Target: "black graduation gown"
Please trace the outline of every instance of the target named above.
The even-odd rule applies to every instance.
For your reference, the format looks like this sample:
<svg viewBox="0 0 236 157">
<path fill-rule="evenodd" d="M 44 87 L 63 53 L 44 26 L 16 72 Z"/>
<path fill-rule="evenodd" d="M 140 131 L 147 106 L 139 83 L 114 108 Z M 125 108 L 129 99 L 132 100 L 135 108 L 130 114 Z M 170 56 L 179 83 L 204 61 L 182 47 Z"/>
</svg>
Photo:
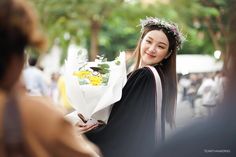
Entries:
<svg viewBox="0 0 236 157">
<path fill-rule="evenodd" d="M 155 137 L 155 105 L 156 89 L 155 78 L 153 74 L 149 68 L 145 67 L 135 71 L 130 75 L 128 76 L 128 80 L 123 90 L 122 96 L 121 100 L 114 104 L 107 125 L 105 125 L 96 129 L 86 133 L 87 138 L 100 147 L 104 157 L 145 157 L 150 155 L 154 150 L 156 146 Z"/>
</svg>

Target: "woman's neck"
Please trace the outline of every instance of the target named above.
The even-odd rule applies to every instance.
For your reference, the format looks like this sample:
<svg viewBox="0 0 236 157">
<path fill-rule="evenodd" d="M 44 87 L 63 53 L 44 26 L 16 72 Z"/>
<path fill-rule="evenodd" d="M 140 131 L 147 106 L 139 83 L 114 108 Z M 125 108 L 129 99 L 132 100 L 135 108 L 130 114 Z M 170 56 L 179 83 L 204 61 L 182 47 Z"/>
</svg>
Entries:
<svg viewBox="0 0 236 157">
<path fill-rule="evenodd" d="M 148 65 L 144 64 L 140 59 L 140 62 L 138 68 L 141 68 L 146 66 Z"/>
</svg>

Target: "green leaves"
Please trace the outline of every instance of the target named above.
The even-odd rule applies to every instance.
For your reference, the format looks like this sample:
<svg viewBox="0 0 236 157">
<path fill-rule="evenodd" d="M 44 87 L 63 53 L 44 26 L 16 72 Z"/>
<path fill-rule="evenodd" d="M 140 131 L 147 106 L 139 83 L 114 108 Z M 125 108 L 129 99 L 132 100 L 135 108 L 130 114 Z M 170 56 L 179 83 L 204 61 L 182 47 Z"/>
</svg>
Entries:
<svg viewBox="0 0 236 157">
<path fill-rule="evenodd" d="M 164 3 L 161 1 L 156 1 L 150 5 L 145 5 L 139 0 L 128 1 L 122 0 L 41 0 L 29 0 L 36 6 L 44 30 L 48 35 L 50 45 L 54 44 L 57 39 L 59 45 L 63 50 L 63 58 L 67 55 L 68 45 L 72 42 L 88 49 L 90 51 L 93 47 L 93 53 L 97 53 L 99 55 L 105 54 L 108 60 L 113 60 L 117 53 L 124 50 L 133 50 L 135 47 L 139 36 L 140 28 L 136 26 L 139 24 L 139 19 L 143 19 L 147 16 L 152 16 L 171 20 L 179 24 L 180 29 L 185 33 L 188 39 L 180 53 L 205 53 L 212 54 L 217 44 L 224 48 L 224 42 L 222 42 L 224 35 L 220 26 L 224 26 L 228 18 L 223 16 L 228 4 L 223 0 L 190 0 L 172 0 L 168 3 Z M 213 30 L 213 36 L 211 36 L 210 30 Z M 94 23 L 98 25 L 98 27 L 94 27 Z M 210 25 L 212 28 L 208 29 Z"/>
<path fill-rule="evenodd" d="M 98 67 L 101 69 L 97 70 L 102 74 L 104 74 L 109 73 L 110 69 L 109 71 L 110 66 L 108 64 L 102 63 L 104 64 L 98 64 Z"/>
</svg>

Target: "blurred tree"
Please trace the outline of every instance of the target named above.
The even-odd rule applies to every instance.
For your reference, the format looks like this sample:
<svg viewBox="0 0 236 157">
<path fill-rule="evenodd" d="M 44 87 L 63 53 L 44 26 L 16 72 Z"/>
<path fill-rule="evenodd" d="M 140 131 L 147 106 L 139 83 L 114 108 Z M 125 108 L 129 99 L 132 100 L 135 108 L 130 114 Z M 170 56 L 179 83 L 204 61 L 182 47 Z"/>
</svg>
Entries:
<svg viewBox="0 0 236 157">
<path fill-rule="evenodd" d="M 228 73 L 231 79 L 229 81 L 231 86 L 230 86 L 231 91 L 229 90 L 227 95 L 232 97 L 231 98 L 234 98 L 234 102 L 236 97 L 235 96 L 234 91 L 236 88 L 236 76 L 234 70 L 235 72 L 236 62 L 236 41 L 236 28 L 235 30 L 236 22 L 236 14 L 235 9 L 236 11 L 236 5 L 235 0 L 228 0 L 227 3 L 228 9 L 226 13 L 226 14 L 228 21 L 229 31 L 227 39 L 228 46 L 227 47 L 227 56 L 225 59 L 225 69 Z"/>
<path fill-rule="evenodd" d="M 112 11 L 116 9 L 124 0 L 98 0 L 100 1 L 94 0 L 59 0 L 61 1 L 53 0 L 30 0 L 35 4 L 38 9 L 41 16 L 41 20 L 45 28 L 49 34 L 50 41 L 55 41 L 52 39 L 58 38 L 61 44 L 65 46 L 66 50 L 68 45 L 71 41 L 78 43 L 83 42 L 86 44 L 87 40 L 81 41 L 80 38 L 84 38 L 88 35 L 90 39 L 89 43 L 90 47 L 90 57 L 93 61 L 96 57 L 98 52 L 99 52 L 98 48 L 99 34 L 101 27 L 104 22 L 106 18 L 108 18 Z"/>
<path fill-rule="evenodd" d="M 77 2 L 76 0 L 59 0 L 61 1 L 53 0 L 30 0 L 36 7 L 40 16 L 40 20 L 42 24 L 43 28 L 47 34 L 49 39 L 49 48 L 55 44 L 57 44 L 61 47 L 63 51 L 62 56 L 62 61 L 64 61 L 65 55 L 66 57 L 68 47 L 71 41 L 80 42 L 81 42 L 80 38 L 83 33 L 82 29 L 78 29 L 82 22 L 77 19 L 77 15 L 76 10 L 73 10 L 73 7 L 76 6 Z"/>
<path fill-rule="evenodd" d="M 124 3 L 111 14 L 110 18 L 107 19 L 107 23 L 104 24 L 102 28 L 100 47 L 103 52 L 110 58 L 114 58 L 114 55 L 117 55 L 117 51 L 127 50 L 132 51 L 135 47 L 138 40 L 140 29 L 139 24 L 139 20 L 150 16 L 155 17 L 164 18 L 172 20 L 176 22 L 182 26 L 184 23 L 179 22 L 177 18 L 177 11 L 172 8 L 168 5 L 159 2 L 154 0 L 153 3 L 149 3 L 147 4 L 140 0 L 131 0 L 126 3 Z"/>
<path fill-rule="evenodd" d="M 184 34 L 188 38 L 183 48 L 180 53 L 204 54 L 205 53 L 212 54 L 214 47 L 212 43 L 211 39 L 207 34 L 206 28 L 201 28 L 201 23 L 197 23 L 194 19 L 199 16 L 201 17 L 199 10 L 206 10 L 198 1 L 188 1 L 184 0 L 168 1 L 170 2 L 165 1 L 155 0 L 144 3 L 144 1 L 133 0 L 129 5 L 125 4 L 123 5 L 113 13 L 111 17 L 103 28 L 103 31 L 101 39 L 101 49 L 105 52 L 111 53 L 110 57 L 114 56 L 116 52 L 121 50 L 132 49 L 135 47 L 137 39 L 139 35 L 140 28 L 138 27 L 139 19 L 145 18 L 147 16 L 153 16 L 168 19 L 177 23 Z M 209 13 L 213 14 L 214 10 Z M 185 9 L 189 7 L 191 9 Z"/>
<path fill-rule="evenodd" d="M 225 12 L 226 3 L 222 0 L 210 0 L 206 1 L 202 0 L 194 0 L 190 1 L 182 0 L 171 0 L 167 1 L 159 0 L 154 0 L 147 4 L 140 0 L 59 0 L 30 0 L 38 9 L 44 29 L 47 33 L 49 37 L 50 45 L 57 43 L 63 48 L 62 59 L 63 61 L 67 53 L 68 45 L 73 42 L 89 49 L 90 57 L 93 61 L 97 54 L 105 54 L 110 59 L 114 59 L 118 51 L 127 50 L 133 50 L 138 39 L 140 28 L 138 27 L 139 19 L 144 18 L 147 16 L 154 16 L 171 20 L 179 24 L 181 30 L 186 34 L 187 40 L 183 48 L 180 53 L 202 53 L 213 54 L 214 50 L 218 49 L 224 52 L 227 47 L 224 38 L 227 33 L 225 25 L 226 21 Z"/>
<path fill-rule="evenodd" d="M 211 14 L 206 15 L 202 18 L 198 20 L 205 25 L 207 29 L 208 33 L 211 38 L 215 48 L 220 50 L 225 51 L 225 41 L 223 40 L 227 35 L 226 25 L 225 15 L 227 7 L 226 5 L 227 5 L 226 1 L 222 0 L 212 0 L 208 1 L 204 0 L 200 0 L 200 4 L 206 8 L 207 10 L 211 10 Z"/>
<path fill-rule="evenodd" d="M 117 54 L 119 51 L 128 50 L 128 51 L 134 49 L 138 40 L 140 29 L 140 27 L 137 27 L 141 18 L 145 18 L 147 16 L 155 16 L 155 13 L 148 8 L 144 7 L 139 1 L 134 2 L 134 1 L 130 2 L 130 1 L 121 5 L 117 9 L 113 11 L 111 15 L 107 20 L 107 22 L 103 24 L 102 29 L 102 31 L 100 41 L 100 47 L 102 51 L 108 58 L 109 59 L 114 59 L 114 56 L 119 55 Z"/>
<path fill-rule="evenodd" d="M 191 48 L 193 48 L 200 52 L 197 53 L 205 53 L 212 54 L 216 50 L 220 50 L 225 53 L 226 47 L 225 38 L 227 35 L 227 22 L 225 16 L 226 10 L 228 6 L 227 5 L 226 1 L 222 0 L 194 0 L 190 1 L 180 0 L 171 1 L 172 6 L 177 10 L 180 18 L 186 22 L 183 22 L 187 25 L 188 29 L 187 28 L 190 41 L 187 48 L 191 51 Z M 183 9 L 187 7 L 189 9 Z"/>
<path fill-rule="evenodd" d="M 104 23 L 107 23 L 106 19 L 111 15 L 113 11 L 117 9 L 123 2 L 124 4 L 124 0 L 99 0 L 101 1 L 93 0 L 80 0 L 78 4 L 76 9 L 79 14 L 79 19 L 85 21 L 86 24 L 87 22 L 87 26 L 89 29 L 88 33 L 90 36 L 90 59 L 93 60 L 94 60 L 99 52 L 99 34 Z"/>
<path fill-rule="evenodd" d="M 224 56 L 224 70 L 228 71 L 232 74 L 229 75 L 233 75 L 232 70 L 235 70 L 229 68 L 236 67 L 234 66 L 236 62 L 235 63 L 235 58 L 232 57 L 235 57 L 235 51 L 236 43 L 235 45 L 236 37 L 236 32 L 235 28 L 236 22 L 236 11 L 235 13 L 236 5 L 235 0 L 229 0 L 224 4 L 226 4 L 226 8 L 225 15 L 224 19 L 226 19 L 226 26 L 225 24 L 226 29 L 225 46 L 225 52 L 226 52 Z M 235 76 L 231 77 L 234 78 L 235 78 Z M 233 86 L 232 89 L 234 89 Z M 232 65 L 233 63 L 234 65 Z"/>
</svg>

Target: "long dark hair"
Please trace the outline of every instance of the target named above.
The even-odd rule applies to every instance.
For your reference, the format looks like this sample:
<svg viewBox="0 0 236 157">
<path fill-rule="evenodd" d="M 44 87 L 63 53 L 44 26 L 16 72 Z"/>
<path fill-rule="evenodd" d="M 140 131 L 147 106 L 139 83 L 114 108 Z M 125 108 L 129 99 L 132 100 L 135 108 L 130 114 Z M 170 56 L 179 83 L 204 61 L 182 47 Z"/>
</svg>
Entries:
<svg viewBox="0 0 236 157">
<path fill-rule="evenodd" d="M 170 54 L 170 56 L 162 61 L 159 65 L 161 65 L 157 67 L 160 68 L 161 72 L 160 74 L 163 79 L 162 78 L 163 93 L 163 105 L 161 105 L 165 108 L 163 109 L 164 113 L 163 112 L 166 122 L 168 122 L 169 123 L 171 127 L 175 125 L 175 111 L 176 107 L 177 89 L 177 84 L 176 63 L 176 59 L 177 45 L 175 39 L 166 29 L 158 27 L 158 26 L 154 25 L 145 27 L 143 31 L 137 44 L 137 46 L 134 51 L 135 57 L 135 65 L 134 70 L 138 69 L 140 64 L 141 55 L 140 54 L 140 49 L 141 43 L 143 39 L 147 33 L 153 30 L 162 30 L 166 35 L 168 39 L 170 45 L 168 50 L 168 54 Z"/>
</svg>

